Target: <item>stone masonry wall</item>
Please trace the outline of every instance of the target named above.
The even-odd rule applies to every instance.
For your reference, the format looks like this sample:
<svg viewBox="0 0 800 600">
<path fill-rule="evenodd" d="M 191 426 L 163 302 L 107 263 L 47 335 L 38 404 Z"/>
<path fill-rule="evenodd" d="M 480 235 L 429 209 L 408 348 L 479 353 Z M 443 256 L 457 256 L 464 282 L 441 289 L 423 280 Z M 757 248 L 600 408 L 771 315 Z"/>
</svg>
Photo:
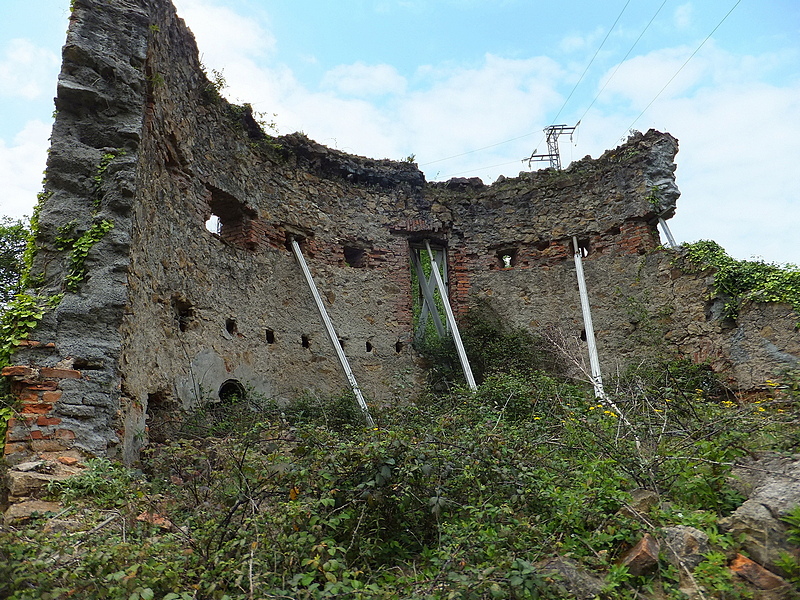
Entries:
<svg viewBox="0 0 800 600">
<path fill-rule="evenodd" d="M 411 249 L 427 239 L 446 249 L 451 301 L 458 316 L 478 301 L 489 305 L 505 322 L 534 330 L 561 344 L 577 377 L 586 354 L 572 248 L 573 235 L 582 250 L 602 367 L 612 373 L 664 344 L 697 360 L 708 360 L 738 388 L 755 389 L 779 369 L 798 365 L 797 315 L 780 304 L 745 306 L 736 323 L 720 319 L 710 273 L 685 275 L 674 265 L 680 253 L 661 247 L 655 221 L 672 216 L 679 193 L 674 182 L 676 139 L 651 129 L 595 160 L 588 157 L 559 172 L 549 169 L 485 185 L 475 178 L 428 184 L 414 164 L 353 156 L 324 147 L 298 133 L 273 139 L 262 131 L 249 107 L 226 103 L 203 72 L 194 39 L 168 0 L 76 0 L 64 54 L 34 272 L 41 296 L 64 295 L 4 369 L 23 408 L 9 428 L 6 461 L 15 465 L 49 451 L 115 456 L 134 463 L 140 449 L 176 411 L 225 396 L 230 390 L 286 402 L 304 393 L 322 398 L 347 389 L 347 383 L 288 242 L 298 239 L 362 390 L 373 403 L 400 402 L 424 380 L 421 360 L 412 347 L 412 281 L 409 265 Z M 74 290 L 65 285 L 71 266 L 65 235 L 74 237 L 107 220 L 114 226 L 87 254 L 86 276 Z M 212 214 L 222 223 L 217 233 L 205 227 Z"/>
</svg>

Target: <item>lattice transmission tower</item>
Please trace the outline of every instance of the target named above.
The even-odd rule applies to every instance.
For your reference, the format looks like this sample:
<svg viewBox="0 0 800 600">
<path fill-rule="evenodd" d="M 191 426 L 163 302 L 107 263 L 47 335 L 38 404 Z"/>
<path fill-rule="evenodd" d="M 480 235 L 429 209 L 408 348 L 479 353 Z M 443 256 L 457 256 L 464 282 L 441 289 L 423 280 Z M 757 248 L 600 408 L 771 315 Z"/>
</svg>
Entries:
<svg viewBox="0 0 800 600">
<path fill-rule="evenodd" d="M 537 161 L 549 161 L 551 166 L 557 170 L 561 170 L 561 163 L 558 143 L 558 139 L 560 135 L 570 134 L 570 139 L 572 139 L 572 135 L 580 123 L 580 120 L 575 126 L 559 125 L 554 125 L 544 128 L 548 150 L 548 154 L 537 154 L 535 149 L 532 155 L 522 161 L 527 161 L 530 168 L 532 162 Z"/>
</svg>

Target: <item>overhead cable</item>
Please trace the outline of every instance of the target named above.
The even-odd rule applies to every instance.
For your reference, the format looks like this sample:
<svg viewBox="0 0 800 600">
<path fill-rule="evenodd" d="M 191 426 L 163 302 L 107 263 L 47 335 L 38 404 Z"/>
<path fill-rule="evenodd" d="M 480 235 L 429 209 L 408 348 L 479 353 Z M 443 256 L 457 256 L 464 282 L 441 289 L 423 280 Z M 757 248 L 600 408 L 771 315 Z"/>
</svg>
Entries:
<svg viewBox="0 0 800 600">
<path fill-rule="evenodd" d="M 556 122 L 561 113 L 564 109 L 591 66 L 628 6 L 631 0 L 627 0 L 625 4 L 608 32 L 586 67 L 581 76 L 564 102 L 552 122 Z M 531 132 L 510 139 L 486 146 L 454 155 L 420 164 L 420 167 L 422 167 L 453 159 L 515 141 L 534 135 L 538 132 Z"/>
<path fill-rule="evenodd" d="M 630 48 L 626 54 L 618 64 L 610 76 L 581 116 L 579 122 L 583 120 L 583 119 L 589 111 L 610 82 L 614 77 L 619 69 L 628 57 L 654 21 L 668 0 L 664 0 Z"/>
<path fill-rule="evenodd" d="M 699 51 L 723 23 L 738 5 L 740 4 L 741 0 L 737 0 L 733 7 L 731 8 L 708 35 L 692 53 L 655 96 L 626 129 L 620 137 L 624 138 L 627 132 L 631 131 L 636 123 L 660 96 L 683 69 Z"/>
</svg>

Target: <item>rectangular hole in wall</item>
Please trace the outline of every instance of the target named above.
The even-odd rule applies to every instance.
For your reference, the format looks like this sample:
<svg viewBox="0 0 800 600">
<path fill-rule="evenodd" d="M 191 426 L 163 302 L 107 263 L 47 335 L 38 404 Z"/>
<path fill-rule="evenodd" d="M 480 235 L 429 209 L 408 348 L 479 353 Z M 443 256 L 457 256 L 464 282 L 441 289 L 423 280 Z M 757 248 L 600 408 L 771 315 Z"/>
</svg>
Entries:
<svg viewBox="0 0 800 600">
<path fill-rule="evenodd" d="M 236 334 L 238 332 L 238 328 L 236 320 L 232 318 L 226 319 L 225 327 L 227 332 L 232 335 Z"/>
<path fill-rule="evenodd" d="M 509 269 L 517 265 L 518 248 L 504 248 L 497 251 L 496 256 L 497 260 L 496 264 L 501 269 Z"/>
<path fill-rule="evenodd" d="M 301 343 L 302 347 L 307 349 L 310 348 L 310 338 L 307 334 L 302 334 L 301 337 Z"/>
<path fill-rule="evenodd" d="M 582 239 L 578 238 L 578 248 L 573 250 L 575 251 L 579 250 L 581 257 L 586 258 L 590 253 L 590 243 L 588 239 Z"/>
<path fill-rule="evenodd" d="M 367 259 L 368 255 L 365 249 L 349 246 L 344 246 L 343 249 L 344 258 L 347 265 L 354 268 L 363 268 L 367 266 Z"/>
<path fill-rule="evenodd" d="M 265 334 L 266 343 L 269 344 L 274 344 L 275 342 L 275 332 L 271 329 L 266 329 Z"/>
</svg>

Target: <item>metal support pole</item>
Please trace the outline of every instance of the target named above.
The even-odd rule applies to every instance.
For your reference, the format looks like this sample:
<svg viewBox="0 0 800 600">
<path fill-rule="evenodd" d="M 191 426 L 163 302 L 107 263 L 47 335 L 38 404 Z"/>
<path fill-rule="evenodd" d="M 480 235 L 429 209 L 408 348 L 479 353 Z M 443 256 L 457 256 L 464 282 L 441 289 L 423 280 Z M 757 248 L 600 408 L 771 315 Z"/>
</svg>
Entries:
<svg viewBox="0 0 800 600">
<path fill-rule="evenodd" d="M 363 396 L 339 341 L 332 323 L 328 315 L 312 276 L 299 245 L 296 240 L 292 238 L 291 242 L 293 251 L 303 273 L 314 299 L 330 340 L 335 350 L 341 366 L 347 378 L 368 426 L 373 428 L 375 425 Z"/>
<path fill-rule="evenodd" d="M 665 220 L 659 215 L 658 221 L 661 226 L 664 233 L 667 238 L 669 244 L 672 249 L 676 249 L 678 247 Z"/>
<path fill-rule="evenodd" d="M 429 242 L 425 239 L 425 245 L 431 260 L 432 273 L 442 296 L 446 317 L 448 322 L 467 383 L 471 390 L 477 390 L 477 386 L 471 369 L 449 301 L 449 298 L 431 248 Z M 432 312 L 436 307 L 431 307 Z"/>
<path fill-rule="evenodd" d="M 595 396 L 605 401 L 606 397 L 603 387 L 602 377 L 600 369 L 599 359 L 596 346 L 591 313 L 582 264 L 581 250 L 578 244 L 577 238 L 573 236 L 574 255 L 580 298 L 589 353 L 592 383 L 594 387 Z"/>
<path fill-rule="evenodd" d="M 425 275 L 420 261 L 415 249 L 412 249 L 411 258 L 419 283 L 424 300 L 419 322 L 418 329 L 415 333 L 415 337 L 419 338 L 424 335 L 426 323 L 428 315 L 432 318 L 439 337 L 444 337 L 446 333 L 435 304 L 432 290 L 429 282 Z"/>
</svg>

